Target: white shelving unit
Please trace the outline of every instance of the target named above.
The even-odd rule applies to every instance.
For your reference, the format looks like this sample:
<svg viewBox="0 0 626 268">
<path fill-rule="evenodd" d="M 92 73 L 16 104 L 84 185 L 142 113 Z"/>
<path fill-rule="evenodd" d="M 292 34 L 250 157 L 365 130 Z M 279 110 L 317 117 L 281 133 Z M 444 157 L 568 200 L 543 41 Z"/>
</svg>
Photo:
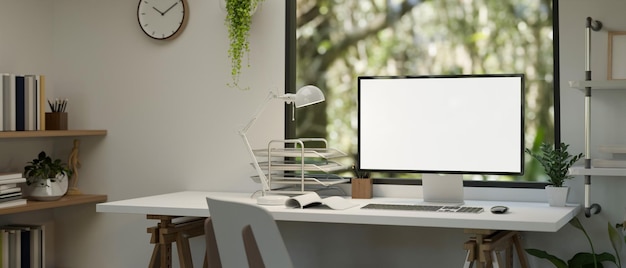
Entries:
<svg viewBox="0 0 626 268">
<path fill-rule="evenodd" d="M 601 22 L 593 20 L 588 16 L 586 25 L 585 80 L 581 81 L 569 81 L 569 87 L 581 90 L 585 95 L 584 99 L 585 107 L 585 162 L 583 167 L 572 167 L 569 171 L 571 175 L 583 175 L 585 178 L 585 207 L 584 209 L 586 217 L 599 213 L 601 209 L 600 204 L 591 204 L 590 200 L 591 184 L 591 176 L 626 176 L 626 168 L 602 168 L 592 167 L 591 150 L 590 146 L 591 134 L 591 102 L 592 90 L 626 90 L 626 80 L 602 80 L 592 81 L 590 62 L 591 48 L 591 35 L 592 31 L 599 31 L 603 27 Z"/>
<path fill-rule="evenodd" d="M 320 138 L 307 138 L 303 139 L 273 140 L 269 142 L 267 149 L 260 149 L 254 150 L 254 154 L 259 159 L 265 159 L 258 162 L 265 173 L 270 187 L 270 191 L 274 193 L 291 194 L 299 194 L 307 192 L 312 187 L 329 187 L 350 181 L 333 173 L 335 172 L 347 170 L 346 166 L 333 160 L 339 158 L 348 156 L 347 154 L 336 149 L 329 148 L 327 140 Z M 251 178 L 257 183 L 261 183 L 258 175 Z M 311 144 L 315 144 L 315 147 L 305 147 Z"/>
<path fill-rule="evenodd" d="M 590 200 L 591 184 L 591 176 L 626 176 L 626 168 L 601 168 L 593 167 L 591 156 L 591 147 L 590 142 L 591 138 L 591 101 L 592 91 L 601 90 L 626 90 L 626 80 L 597 80 L 595 81 L 589 80 L 583 81 L 569 81 L 569 86 L 572 88 L 581 90 L 585 95 L 585 162 L 584 166 L 577 166 L 570 168 L 569 173 L 572 175 L 581 175 L 585 177 L 585 216 L 589 217 L 593 214 L 598 214 L 601 210 L 601 206 L 598 204 L 592 204 Z M 588 79 L 590 79 L 590 71 L 587 69 Z"/>
</svg>

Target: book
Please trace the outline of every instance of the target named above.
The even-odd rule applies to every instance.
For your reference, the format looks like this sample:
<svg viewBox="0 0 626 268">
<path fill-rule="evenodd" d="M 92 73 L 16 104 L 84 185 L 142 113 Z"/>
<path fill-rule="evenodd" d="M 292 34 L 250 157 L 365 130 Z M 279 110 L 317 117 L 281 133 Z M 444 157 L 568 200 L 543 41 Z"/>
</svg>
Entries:
<svg viewBox="0 0 626 268">
<path fill-rule="evenodd" d="M 37 75 L 37 82 L 39 110 L 38 120 L 39 124 L 38 130 L 45 130 L 45 114 L 47 101 L 46 96 L 45 79 L 45 75 Z"/>
<path fill-rule="evenodd" d="M 4 89 L 4 85 L 0 78 L 0 131 L 3 131 L 4 129 Z"/>
<path fill-rule="evenodd" d="M 38 226 L 30 226 L 31 232 L 31 253 L 30 266 L 33 268 L 39 268 L 43 267 L 44 260 L 43 259 L 43 246 L 44 248 L 43 239 L 44 232 L 43 226 L 38 225 Z"/>
<path fill-rule="evenodd" d="M 12 200 L 1 202 L 0 203 L 0 209 L 2 208 L 6 208 L 18 206 L 25 205 L 27 204 L 27 200 L 23 198 L 20 198 Z"/>
<path fill-rule="evenodd" d="M 29 227 L 21 227 L 20 240 L 20 245 L 21 247 L 20 252 L 21 268 L 30 268 L 31 255 L 31 232 Z"/>
<path fill-rule="evenodd" d="M 626 146 L 622 145 L 603 145 L 598 147 L 600 152 L 618 154 L 626 154 Z"/>
<path fill-rule="evenodd" d="M 45 231 L 44 225 L 16 224 L 5 226 L 3 228 L 21 230 L 21 250 L 21 258 L 22 268 L 28 267 L 35 268 L 42 268 L 44 265 L 44 251 Z"/>
<path fill-rule="evenodd" d="M 0 191 L 2 190 L 11 189 L 9 188 L 19 187 L 17 183 L 10 183 L 6 184 L 0 184 Z"/>
<path fill-rule="evenodd" d="M 0 256 L 2 256 L 0 262 L 1 267 L 5 268 L 10 266 L 9 265 L 9 256 L 8 258 L 9 252 L 9 233 L 8 231 L 4 229 L 0 229 L 1 245 Z"/>
<path fill-rule="evenodd" d="M 0 181 L 3 180 L 12 179 L 16 179 L 23 178 L 23 174 L 19 172 L 0 172 Z"/>
<path fill-rule="evenodd" d="M 16 131 L 25 131 L 25 91 L 24 76 L 16 75 L 15 78 L 15 86 L 16 90 L 15 105 L 16 110 L 15 117 Z"/>
<path fill-rule="evenodd" d="M 40 263 L 39 267 L 44 268 L 46 267 L 46 225 L 39 225 L 38 228 L 40 230 L 39 234 L 40 240 L 39 238 L 40 251 L 39 260 L 40 258 Z"/>
<path fill-rule="evenodd" d="M 8 267 L 21 267 L 21 230 L 22 229 L 8 226 L 4 226 L 1 228 L 8 232 L 8 239 L 9 237 L 8 244 Z"/>
<path fill-rule="evenodd" d="M 21 192 L 12 192 L 14 193 L 10 193 L 0 194 L 0 202 L 2 202 L 15 199 L 20 198 L 22 194 Z"/>
<path fill-rule="evenodd" d="M 9 184 L 18 183 L 22 183 L 26 182 L 26 178 L 17 178 L 13 179 L 6 179 L 0 180 L 0 185 L 3 184 Z"/>
<path fill-rule="evenodd" d="M 6 74 L 2 74 L 3 104 L 3 113 L 2 119 L 3 127 L 4 131 L 14 131 L 15 129 L 15 93 L 15 76 L 12 74 Z"/>
<path fill-rule="evenodd" d="M 24 75 L 24 93 L 25 91 L 24 99 L 25 105 L 24 103 L 25 123 L 25 130 L 37 130 L 36 126 L 37 124 L 36 120 L 37 120 L 38 109 L 37 105 L 36 83 L 36 79 L 35 75 Z"/>
<path fill-rule="evenodd" d="M 626 160 L 612 159 L 592 159 L 590 164 L 594 167 L 599 168 L 626 168 Z"/>
<path fill-rule="evenodd" d="M 6 229 L 2 228 L 7 232 L 8 241 L 7 250 L 7 260 L 8 266 L 6 267 L 17 267 L 16 262 L 15 254 L 15 249 L 17 245 L 16 239 L 17 235 L 15 230 L 11 229 Z"/>
<path fill-rule="evenodd" d="M 355 204 L 344 198 L 339 196 L 334 196 L 322 198 L 315 192 L 311 192 L 302 195 L 294 196 L 288 199 L 287 200 L 285 205 L 288 207 L 297 208 L 305 208 L 322 205 L 326 206 L 332 209 L 342 210 L 357 206 L 359 204 Z"/>
<path fill-rule="evenodd" d="M 14 187 L 12 188 L 4 189 L 0 189 L 0 194 L 4 194 L 11 193 L 21 192 L 21 188 L 19 187 Z"/>
</svg>

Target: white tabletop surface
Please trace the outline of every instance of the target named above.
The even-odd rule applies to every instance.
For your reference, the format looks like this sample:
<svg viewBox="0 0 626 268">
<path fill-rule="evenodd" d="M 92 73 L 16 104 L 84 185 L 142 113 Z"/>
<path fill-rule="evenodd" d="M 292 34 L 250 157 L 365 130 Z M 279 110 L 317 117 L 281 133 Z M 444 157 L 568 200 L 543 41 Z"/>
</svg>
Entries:
<svg viewBox="0 0 626 268">
<path fill-rule="evenodd" d="M 479 229 L 556 232 L 580 212 L 580 205 L 572 204 L 565 207 L 550 207 L 547 203 L 533 202 L 487 201 L 479 201 L 465 200 L 465 206 L 483 206 L 486 212 L 478 213 L 460 213 L 360 209 L 368 203 L 419 203 L 420 199 L 376 197 L 371 199 L 353 199 L 345 197 L 359 206 L 343 210 L 334 210 L 324 207 L 316 207 L 303 209 L 280 206 L 265 206 L 278 221 L 289 221 L 384 225 Z M 198 191 L 185 191 L 96 204 L 96 212 L 119 213 L 130 213 L 134 214 L 205 217 L 209 216 L 209 212 L 205 197 L 210 196 L 216 198 L 256 204 L 256 200 L 248 193 L 206 192 Z M 493 214 L 488 210 L 494 205 L 503 205 L 510 208 L 506 214 Z"/>
</svg>

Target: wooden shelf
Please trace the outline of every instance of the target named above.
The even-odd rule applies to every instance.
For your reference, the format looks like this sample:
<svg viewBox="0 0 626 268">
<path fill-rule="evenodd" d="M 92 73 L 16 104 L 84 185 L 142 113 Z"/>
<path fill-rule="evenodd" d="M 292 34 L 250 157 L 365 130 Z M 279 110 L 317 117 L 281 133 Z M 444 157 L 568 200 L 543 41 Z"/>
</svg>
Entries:
<svg viewBox="0 0 626 268">
<path fill-rule="evenodd" d="M 4 208 L 0 209 L 0 215 L 4 215 L 17 213 L 34 211 L 55 208 L 77 205 L 91 203 L 99 203 L 107 201 L 107 195 L 83 194 L 85 195 L 67 196 L 67 195 L 58 200 L 54 201 L 33 201 L 29 200 L 26 205 L 22 205 L 13 207 Z"/>
<path fill-rule="evenodd" d="M 0 131 L 0 138 L 27 138 L 50 137 L 61 137 L 84 136 L 104 136 L 107 134 L 107 130 L 49 130 L 45 131 Z"/>
</svg>

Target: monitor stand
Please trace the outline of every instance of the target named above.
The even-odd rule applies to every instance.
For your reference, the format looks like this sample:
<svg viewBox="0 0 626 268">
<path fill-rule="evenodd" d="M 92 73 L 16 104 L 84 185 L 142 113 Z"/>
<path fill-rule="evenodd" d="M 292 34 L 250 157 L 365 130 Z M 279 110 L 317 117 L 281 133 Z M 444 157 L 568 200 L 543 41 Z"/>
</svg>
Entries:
<svg viewBox="0 0 626 268">
<path fill-rule="evenodd" d="M 463 178 L 463 174 L 422 174 L 422 180 L 423 200 L 426 205 L 462 206 L 464 203 Z"/>
</svg>

